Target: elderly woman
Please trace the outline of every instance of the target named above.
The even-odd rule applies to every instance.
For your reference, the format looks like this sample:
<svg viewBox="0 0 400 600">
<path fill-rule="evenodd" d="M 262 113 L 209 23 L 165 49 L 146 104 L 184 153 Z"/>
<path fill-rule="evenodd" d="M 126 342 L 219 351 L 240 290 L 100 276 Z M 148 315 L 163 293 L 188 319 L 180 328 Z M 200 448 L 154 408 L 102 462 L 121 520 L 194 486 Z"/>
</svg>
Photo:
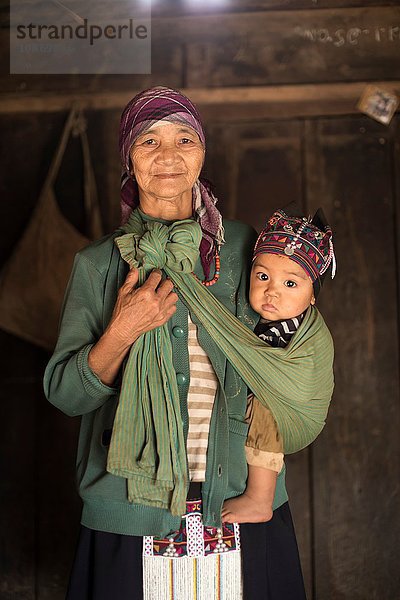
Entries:
<svg viewBox="0 0 400 600">
<path fill-rule="evenodd" d="M 245 488 L 247 471 L 244 447 L 248 427 L 245 421 L 247 388 L 200 320 L 165 273 L 178 277 L 190 296 L 196 279 L 231 312 L 250 328 L 255 319 L 246 299 L 247 274 L 255 238 L 254 230 L 238 222 L 223 221 L 208 183 L 200 178 L 205 152 L 205 137 L 198 112 L 188 98 L 174 90 L 156 87 L 137 95 L 126 107 L 121 118 L 120 147 L 123 167 L 122 190 L 123 227 L 77 254 L 65 301 L 58 344 L 45 373 L 45 389 L 48 399 L 68 415 L 82 415 L 77 462 L 78 483 L 83 505 L 80 536 L 67 596 L 68 600 L 201 599 L 237 600 L 244 599 L 299 600 L 305 598 L 296 542 L 285 490 L 284 469 L 277 479 L 273 518 L 267 523 L 238 525 L 221 523 L 221 508 L 225 499 L 241 494 Z"/>
</svg>

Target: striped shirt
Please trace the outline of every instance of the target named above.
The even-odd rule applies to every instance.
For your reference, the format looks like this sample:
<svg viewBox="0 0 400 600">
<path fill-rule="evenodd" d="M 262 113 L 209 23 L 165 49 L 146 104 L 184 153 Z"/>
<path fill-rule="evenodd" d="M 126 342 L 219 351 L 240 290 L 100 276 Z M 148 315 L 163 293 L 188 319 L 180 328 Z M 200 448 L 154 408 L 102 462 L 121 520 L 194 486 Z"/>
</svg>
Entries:
<svg viewBox="0 0 400 600">
<path fill-rule="evenodd" d="M 217 378 L 209 358 L 198 342 L 197 335 L 197 327 L 191 320 L 189 315 L 188 340 L 188 346 L 190 370 L 190 381 L 187 400 L 189 417 L 189 426 L 187 442 L 187 449 L 190 479 L 192 481 L 205 481 L 205 476 L 207 448 L 211 417 L 217 388 Z"/>
</svg>

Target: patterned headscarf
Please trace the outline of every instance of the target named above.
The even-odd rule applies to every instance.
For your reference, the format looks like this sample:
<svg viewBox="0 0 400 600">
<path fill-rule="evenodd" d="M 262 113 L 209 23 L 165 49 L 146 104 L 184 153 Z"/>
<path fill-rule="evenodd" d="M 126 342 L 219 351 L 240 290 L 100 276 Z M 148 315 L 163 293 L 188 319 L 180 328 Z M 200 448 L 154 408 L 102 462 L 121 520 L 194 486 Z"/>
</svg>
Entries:
<svg viewBox="0 0 400 600">
<path fill-rule="evenodd" d="M 137 184 L 131 173 L 131 165 L 130 152 L 135 140 L 157 122 L 162 120 L 174 123 L 181 123 L 193 129 L 199 137 L 201 142 L 205 147 L 205 135 L 198 111 L 191 101 L 177 90 L 159 86 L 151 88 L 140 93 L 129 102 L 122 113 L 120 126 L 119 145 L 123 170 L 121 180 L 121 201 L 122 223 L 126 223 L 132 210 L 139 205 L 139 192 Z M 223 234 L 222 217 L 215 205 L 217 201 L 212 192 L 210 183 L 201 177 L 195 184 L 193 190 L 193 212 L 202 229 L 203 235 L 200 247 L 201 261 L 206 278 L 209 278 L 210 266 L 217 250 L 224 241 Z"/>
<path fill-rule="evenodd" d="M 325 218 L 322 209 L 319 209 L 313 217 L 290 216 L 281 209 L 275 212 L 268 220 L 264 228 L 260 233 L 254 249 L 253 260 L 262 253 L 285 255 L 304 269 L 313 282 L 314 292 L 316 296 L 320 290 L 325 275 L 329 269 L 333 278 L 336 271 L 336 264 L 332 240 L 332 231 Z"/>
</svg>

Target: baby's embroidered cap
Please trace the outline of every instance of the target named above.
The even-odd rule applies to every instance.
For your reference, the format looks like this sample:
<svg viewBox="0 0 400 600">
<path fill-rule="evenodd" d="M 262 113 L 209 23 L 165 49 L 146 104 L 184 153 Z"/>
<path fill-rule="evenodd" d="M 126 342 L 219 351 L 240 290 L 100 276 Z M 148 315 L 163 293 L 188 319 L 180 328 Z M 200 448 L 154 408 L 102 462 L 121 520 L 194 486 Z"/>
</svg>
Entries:
<svg viewBox="0 0 400 600">
<path fill-rule="evenodd" d="M 265 226 L 259 235 L 254 249 L 253 260 L 259 255 L 264 253 L 284 255 L 293 260 L 303 268 L 310 277 L 318 293 L 325 275 L 329 269 L 333 278 L 336 271 L 336 263 L 332 240 L 332 231 L 325 218 L 322 209 L 318 209 L 313 217 L 289 216 L 284 210 L 279 209 L 269 218 Z"/>
</svg>

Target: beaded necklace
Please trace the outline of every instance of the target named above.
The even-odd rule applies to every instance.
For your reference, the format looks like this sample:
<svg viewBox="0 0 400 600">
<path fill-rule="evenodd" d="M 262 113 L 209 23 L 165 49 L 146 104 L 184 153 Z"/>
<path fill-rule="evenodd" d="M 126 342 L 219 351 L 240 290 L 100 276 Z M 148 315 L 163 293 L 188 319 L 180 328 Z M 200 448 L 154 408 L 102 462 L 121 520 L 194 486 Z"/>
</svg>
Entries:
<svg viewBox="0 0 400 600">
<path fill-rule="evenodd" d="M 215 272 L 214 277 L 210 280 L 200 280 L 193 272 L 193 274 L 197 281 L 198 281 L 204 285 L 204 286 L 209 287 L 213 285 L 218 281 L 220 274 L 220 256 L 218 252 L 218 250 L 216 250 L 215 261 Z"/>
</svg>

